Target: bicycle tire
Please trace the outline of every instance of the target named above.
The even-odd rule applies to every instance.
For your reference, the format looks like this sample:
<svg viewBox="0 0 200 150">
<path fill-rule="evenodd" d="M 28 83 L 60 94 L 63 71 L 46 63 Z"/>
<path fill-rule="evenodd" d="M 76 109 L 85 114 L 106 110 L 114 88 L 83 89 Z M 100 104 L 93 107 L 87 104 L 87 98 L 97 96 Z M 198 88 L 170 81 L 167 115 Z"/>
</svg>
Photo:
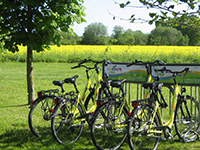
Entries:
<svg viewBox="0 0 200 150">
<path fill-rule="evenodd" d="M 197 140 L 199 137 L 198 133 L 199 133 L 200 128 L 199 123 L 200 112 L 199 111 L 199 104 L 196 100 L 196 99 L 190 96 L 186 95 L 185 98 L 185 100 L 182 100 L 178 101 L 175 111 L 175 117 L 174 121 L 175 127 L 176 132 L 180 140 L 184 142 L 189 142 Z"/>
<path fill-rule="evenodd" d="M 77 117 L 78 117 L 83 114 L 82 108 L 80 104 L 79 103 L 77 109 L 76 106 L 76 101 L 75 99 L 67 100 L 67 99 L 63 101 L 55 107 L 54 112 L 52 115 L 51 126 L 52 132 L 54 137 L 59 144 L 68 145 L 66 144 L 71 144 L 77 141 L 80 137 L 82 133 L 85 121 L 78 120 L 76 124 L 75 122 Z M 73 120 L 71 120 L 74 115 L 75 115 L 76 118 Z M 71 113 L 76 109 L 76 114 Z"/>
<path fill-rule="evenodd" d="M 160 125 L 160 123 L 157 115 L 156 113 L 155 117 L 153 121 L 151 119 L 153 115 L 154 111 L 154 110 L 151 106 L 144 104 L 141 105 L 133 110 L 132 115 L 128 122 L 128 140 L 129 146 L 131 150 L 138 150 L 142 149 L 149 150 L 156 150 L 159 144 L 161 134 L 159 133 L 156 134 L 152 133 L 148 133 L 148 131 L 150 128 L 150 125 L 155 125 L 151 127 L 155 127 Z M 152 124 L 149 123 L 153 122 L 152 123 Z"/>
<path fill-rule="evenodd" d="M 128 117 L 128 112 L 124 106 L 120 117 L 119 118 L 118 124 L 122 124 L 122 128 L 118 127 L 119 128 L 115 128 L 115 126 L 112 126 L 115 122 L 117 118 L 118 112 L 119 114 L 119 109 L 121 106 L 119 102 L 114 101 L 104 102 L 101 106 L 100 105 L 97 109 L 94 114 L 94 117 L 92 118 L 91 129 L 91 134 L 92 140 L 95 146 L 99 149 L 117 149 L 122 146 L 122 145 L 126 139 L 127 135 L 127 125 L 123 125 Z"/>
<path fill-rule="evenodd" d="M 50 120 L 50 116 L 52 112 L 51 110 L 53 109 L 55 105 L 54 100 L 55 96 L 51 96 L 45 95 L 44 96 L 37 98 L 34 102 L 30 107 L 31 108 L 29 112 L 28 119 L 28 121 L 29 127 L 31 131 L 34 135 L 38 137 L 42 136 L 46 136 L 47 134 L 51 133 L 50 127 L 51 125 Z"/>
</svg>

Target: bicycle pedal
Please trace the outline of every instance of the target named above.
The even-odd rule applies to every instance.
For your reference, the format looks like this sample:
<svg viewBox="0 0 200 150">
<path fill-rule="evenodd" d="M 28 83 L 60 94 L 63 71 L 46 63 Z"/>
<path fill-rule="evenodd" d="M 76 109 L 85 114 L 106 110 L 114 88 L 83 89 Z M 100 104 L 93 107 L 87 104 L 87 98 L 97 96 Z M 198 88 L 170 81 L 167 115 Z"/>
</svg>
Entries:
<svg viewBox="0 0 200 150">
<path fill-rule="evenodd" d="M 181 140 L 179 139 L 174 139 L 173 141 L 177 142 L 181 142 Z"/>
<path fill-rule="evenodd" d="M 91 114 L 89 113 L 85 113 L 87 114 L 84 114 L 75 118 L 76 119 L 82 119 L 87 117 Z"/>
</svg>

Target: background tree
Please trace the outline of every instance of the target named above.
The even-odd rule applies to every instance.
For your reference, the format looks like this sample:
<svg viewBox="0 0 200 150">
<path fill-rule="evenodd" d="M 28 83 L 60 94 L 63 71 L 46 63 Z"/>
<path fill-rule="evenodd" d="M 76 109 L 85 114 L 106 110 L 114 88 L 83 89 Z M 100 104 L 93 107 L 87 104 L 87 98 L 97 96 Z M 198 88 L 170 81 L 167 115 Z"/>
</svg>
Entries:
<svg viewBox="0 0 200 150">
<path fill-rule="evenodd" d="M 77 34 L 67 33 L 60 31 L 59 31 L 62 37 L 61 44 L 62 45 L 74 45 L 78 44 L 78 43 L 80 40 L 81 39 Z"/>
<path fill-rule="evenodd" d="M 183 19 L 179 17 L 180 18 L 173 19 L 176 21 L 174 22 L 179 22 L 178 25 L 179 26 L 173 24 L 169 24 L 168 21 L 163 22 L 162 25 L 163 26 L 171 26 L 175 28 L 180 31 L 183 35 L 187 35 L 189 38 L 189 45 L 192 46 L 199 46 L 200 44 L 200 29 L 197 23 L 190 25 L 190 24 L 186 26 L 182 26 L 182 23 L 185 22 L 200 22 L 199 18 L 197 16 L 191 15 L 192 16 L 188 16 L 184 18 Z"/>
<path fill-rule="evenodd" d="M 170 27 L 166 27 L 158 26 L 157 28 L 152 31 L 148 38 L 148 45 L 188 45 L 189 41 L 189 38 L 187 36 L 183 36 L 181 32 L 174 28 Z"/>
<path fill-rule="evenodd" d="M 133 32 L 134 40 L 135 38 L 134 44 L 137 45 L 146 45 L 148 40 L 148 34 L 145 34 L 140 31 L 141 30 L 137 30 Z"/>
<path fill-rule="evenodd" d="M 40 51 L 47 47 L 52 42 L 55 44 L 60 45 L 61 36 L 58 31 L 59 30 L 64 32 L 68 32 L 71 28 L 69 27 L 75 22 L 80 23 L 85 20 L 83 19 L 84 13 L 83 0 L 37 0 L 1 0 L 0 5 L 0 12 L 1 16 L 0 17 L 0 42 L 5 43 L 4 46 L 7 49 L 13 52 L 18 51 L 18 45 L 22 45 L 27 46 L 27 75 L 28 97 L 29 105 L 34 98 L 33 67 L 33 61 L 32 50 Z"/>
<path fill-rule="evenodd" d="M 109 41 L 107 27 L 101 23 L 100 23 L 94 22 L 96 23 L 92 23 L 88 25 L 88 26 L 84 28 L 84 32 L 82 37 L 82 41 L 80 43 L 84 45 L 105 45 L 109 43 Z"/>
<path fill-rule="evenodd" d="M 176 29 L 180 30 L 183 35 L 187 35 L 189 38 L 189 44 L 187 45 L 194 46 L 200 46 L 200 28 L 199 28 L 195 26 L 192 26 L 184 28 L 179 28 L 177 27 Z"/>
<path fill-rule="evenodd" d="M 112 44 L 117 45 L 133 45 L 135 40 L 133 35 L 133 31 L 130 29 L 124 30 L 123 27 L 122 27 L 118 25 L 117 25 L 113 27 L 113 32 L 111 36 L 112 42 Z"/>
<path fill-rule="evenodd" d="M 112 44 L 117 45 L 122 45 L 122 41 L 123 37 L 122 37 L 124 33 L 124 31 L 123 27 L 122 27 L 118 25 L 117 25 L 113 27 L 113 32 L 111 36 L 112 42 Z"/>
<path fill-rule="evenodd" d="M 117 25 L 113 27 L 113 32 L 111 36 L 112 41 L 111 43 L 115 45 L 146 45 L 148 37 L 148 35 L 143 34 L 141 31 L 137 30 L 138 31 L 133 31 L 130 29 L 124 30 L 122 26 Z"/>
</svg>

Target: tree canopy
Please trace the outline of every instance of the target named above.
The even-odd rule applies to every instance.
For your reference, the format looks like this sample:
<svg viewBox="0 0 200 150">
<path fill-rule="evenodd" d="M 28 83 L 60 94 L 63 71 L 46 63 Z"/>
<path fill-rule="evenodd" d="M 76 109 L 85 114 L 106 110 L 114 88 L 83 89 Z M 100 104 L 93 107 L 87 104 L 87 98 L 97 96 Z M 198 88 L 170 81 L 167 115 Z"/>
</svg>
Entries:
<svg viewBox="0 0 200 150">
<path fill-rule="evenodd" d="M 81 44 L 90 45 L 103 45 L 108 44 L 108 40 L 107 38 L 108 34 L 107 27 L 101 23 L 99 23 L 95 22 L 90 24 L 86 27 L 85 27 L 82 39 Z"/>
<path fill-rule="evenodd" d="M 39 51 L 43 50 L 43 48 L 48 46 L 52 42 L 55 44 L 60 45 L 60 41 L 62 38 L 58 31 L 59 30 L 66 32 L 69 32 L 70 28 L 73 24 L 73 22 L 81 23 L 81 22 L 85 21 L 83 17 L 85 15 L 84 13 L 83 0 L 40 0 L 1 0 L 0 5 L 0 32 L 1 38 L 0 36 L 0 41 L 5 43 L 4 47 L 13 52 L 18 50 L 17 45 L 27 45 L 30 49 Z"/>
<path fill-rule="evenodd" d="M 183 36 L 181 32 L 178 30 L 174 28 L 170 27 L 164 27 L 160 26 L 158 27 L 152 31 L 148 38 L 148 45 L 180 45 L 178 46 L 182 45 L 186 45 L 184 46 L 188 45 L 189 41 L 189 40 L 188 36 Z"/>
<path fill-rule="evenodd" d="M 34 93 L 33 70 L 33 64 L 32 66 L 33 59 L 33 55 L 32 50 L 42 51 L 44 48 L 48 48 L 49 44 L 53 43 L 59 46 L 61 41 L 62 37 L 59 31 L 68 32 L 71 28 L 74 22 L 80 23 L 86 20 L 82 17 L 86 14 L 84 14 L 83 0 L 1 0 L 0 3 L 0 42 L 3 43 L 5 48 L 13 52 L 18 51 L 18 45 L 27 46 L 27 77 L 28 99 L 28 103 L 29 105 L 33 99 L 34 101 Z"/>
</svg>

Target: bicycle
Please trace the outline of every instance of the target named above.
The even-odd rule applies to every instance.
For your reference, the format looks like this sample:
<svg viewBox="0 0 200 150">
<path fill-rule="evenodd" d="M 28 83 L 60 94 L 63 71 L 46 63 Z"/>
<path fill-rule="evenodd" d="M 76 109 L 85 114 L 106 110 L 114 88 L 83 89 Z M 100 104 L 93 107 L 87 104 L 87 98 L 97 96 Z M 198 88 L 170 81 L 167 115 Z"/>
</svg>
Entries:
<svg viewBox="0 0 200 150">
<path fill-rule="evenodd" d="M 125 92 L 123 88 L 123 84 L 127 80 L 125 79 L 121 81 L 109 81 L 110 84 L 106 87 L 108 91 L 109 96 L 105 97 L 105 99 L 103 98 L 99 98 L 97 102 L 101 104 L 95 111 L 92 118 L 91 119 L 91 123 L 90 127 L 91 131 L 91 137 L 94 144 L 98 149 L 116 149 L 120 148 L 126 139 L 127 135 L 126 126 L 127 128 L 126 120 L 128 117 L 130 110 L 127 102 Z M 109 86 L 116 89 L 115 91 L 119 91 L 116 93 L 113 91 L 109 90 Z"/>
<path fill-rule="evenodd" d="M 61 88 L 61 92 L 60 93 L 58 89 L 44 90 L 37 92 L 38 98 L 34 101 L 30 102 L 32 103 L 30 107 L 29 107 L 30 109 L 28 117 L 28 121 L 29 127 L 31 131 L 35 136 L 39 137 L 48 133 L 49 133 L 50 123 L 51 118 L 50 117 L 53 111 L 55 111 L 52 109 L 56 106 L 55 105 L 59 104 L 62 98 L 68 95 L 68 93 L 65 93 L 63 86 L 64 82 L 62 81 L 53 81 L 53 83 L 55 86 L 59 86 Z"/>
<path fill-rule="evenodd" d="M 178 84 L 176 81 L 176 76 L 180 73 L 188 73 L 188 67 L 181 71 L 172 71 L 165 68 L 158 70 L 154 70 L 163 72 L 166 71 L 172 73 L 173 80 L 175 85 L 174 94 L 172 101 L 171 109 L 170 114 L 168 120 L 163 120 L 161 113 L 162 106 L 164 106 L 165 102 L 164 98 L 162 95 L 162 87 L 163 83 L 158 83 L 156 82 L 143 84 L 143 87 L 152 91 L 152 92 L 149 98 L 135 101 L 131 101 L 134 108 L 128 122 L 128 139 L 129 145 L 132 150 L 141 149 L 157 149 L 160 139 L 164 140 L 170 138 L 174 139 L 174 136 L 172 134 L 172 128 L 174 124 L 176 133 L 180 139 L 186 142 L 193 141 L 199 138 L 197 133 L 199 129 L 199 105 L 197 101 L 192 97 L 187 95 L 183 95 L 183 92 L 185 92 L 184 88 L 180 89 Z M 161 95 L 161 100 L 159 100 L 158 95 Z M 192 108 L 194 109 L 189 109 L 189 107 Z M 178 118 L 181 117 L 181 120 Z M 194 125 L 191 124 L 194 123 Z M 185 116 L 183 117 L 180 116 Z"/>
<path fill-rule="evenodd" d="M 56 140 L 59 144 L 64 144 L 64 145 L 73 143 L 79 139 L 83 131 L 84 124 L 86 121 L 89 125 L 90 124 L 89 120 L 91 116 L 91 114 L 97 107 L 96 101 L 95 101 L 98 97 L 99 90 L 103 90 L 103 92 L 106 96 L 106 91 L 102 89 L 100 89 L 100 82 L 103 81 L 98 65 L 99 64 L 103 63 L 107 63 L 107 61 L 106 60 L 102 61 L 86 60 L 73 67 L 72 68 L 72 69 L 84 67 L 86 70 L 87 81 L 83 94 L 80 94 L 80 93 L 77 87 L 76 80 L 72 81 L 74 82 L 70 82 L 66 79 L 65 78 L 65 83 L 72 83 L 74 87 L 75 91 L 73 92 L 74 94 L 70 97 L 63 99 L 54 109 L 54 111 L 51 117 L 51 127 L 53 135 Z M 91 79 L 89 73 L 91 70 L 95 70 L 97 77 L 97 78 L 95 83 L 93 87 L 92 85 Z M 88 67 L 82 64 L 87 62 L 91 62 L 95 64 L 93 67 Z M 85 98 L 87 93 L 89 93 L 87 97 L 88 98 Z"/>
<path fill-rule="evenodd" d="M 162 96 L 164 97 L 165 101 L 163 101 L 162 105 L 164 106 L 160 107 L 165 109 L 161 109 L 161 113 L 163 118 L 167 120 L 169 115 L 165 115 L 170 113 L 169 112 L 171 111 L 172 100 L 172 96 L 174 95 L 174 90 L 172 86 L 168 83 L 163 83 L 162 88 Z M 157 66 L 157 65 L 162 66 L 167 64 L 161 60 L 158 59 L 153 62 L 146 62 L 135 60 L 135 62 L 128 64 L 127 63 L 127 67 L 129 67 L 133 65 L 144 65 L 147 73 L 147 79 L 146 83 L 150 83 L 155 82 L 160 80 L 159 76 L 155 75 L 153 77 L 152 72 L 152 70 L 158 67 Z M 144 88 L 143 100 L 149 97 L 150 95 L 151 90 L 147 89 Z M 169 108 L 168 106 L 169 104 Z"/>
<path fill-rule="evenodd" d="M 111 92 L 107 92 L 111 95 L 104 98 L 98 99 L 97 103 L 101 103 L 102 106 L 98 108 L 97 109 L 94 113 L 94 114 L 91 125 L 91 135 L 94 145 L 99 149 L 117 149 L 122 146 L 127 136 L 126 128 L 127 126 L 126 121 L 125 121 L 131 113 L 130 111 L 130 107 L 128 104 L 129 102 L 127 101 L 125 92 L 123 89 L 121 84 L 118 84 L 122 81 L 112 81 L 111 84 L 111 88 L 116 88 L 120 90 L 118 94 L 114 94 Z M 148 75 L 147 82 L 153 82 L 154 80 L 152 76 L 151 65 L 160 64 L 164 64 L 164 62 L 157 60 L 153 62 L 144 62 L 135 60 L 135 62 L 128 64 L 127 63 L 127 67 L 134 65 L 145 65 L 146 70 Z M 165 86 L 169 91 L 173 93 L 173 89 L 167 83 Z M 119 132 L 120 131 L 123 131 L 123 134 L 120 135 L 120 138 L 115 138 L 114 134 L 119 134 Z M 148 98 L 149 93 L 146 89 L 144 96 Z M 110 118 L 117 118 L 122 115 L 123 116 L 121 120 L 119 119 L 113 119 L 113 120 Z M 108 102 L 103 104 L 104 101 L 108 101 Z M 124 83 L 127 80 L 123 80 Z M 106 132 L 106 135 L 102 134 Z M 121 91 L 121 97 L 120 95 L 119 97 L 120 93 Z M 118 113 L 118 116 L 115 115 Z M 116 129 L 120 130 L 118 131 Z"/>
</svg>

